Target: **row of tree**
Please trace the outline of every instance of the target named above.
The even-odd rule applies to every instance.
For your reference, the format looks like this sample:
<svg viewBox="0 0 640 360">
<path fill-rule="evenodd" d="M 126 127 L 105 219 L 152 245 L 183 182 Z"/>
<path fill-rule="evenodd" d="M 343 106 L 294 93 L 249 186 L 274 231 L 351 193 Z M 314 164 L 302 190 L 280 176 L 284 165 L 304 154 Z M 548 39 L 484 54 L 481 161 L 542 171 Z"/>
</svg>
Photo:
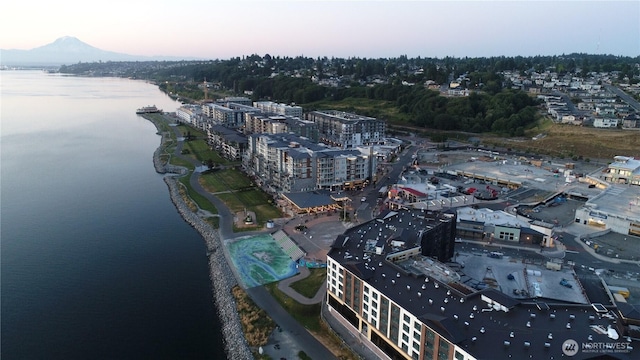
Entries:
<svg viewBox="0 0 640 360">
<path fill-rule="evenodd" d="M 634 82 L 640 80 L 640 57 L 632 58 L 601 55 L 574 54 L 558 56 L 472 58 L 408 58 L 404 56 L 389 59 L 339 58 L 274 57 L 270 55 L 254 55 L 225 60 L 169 62 L 146 62 L 79 64 L 61 67 L 60 72 L 84 74 L 114 75 L 155 80 L 164 91 L 196 100 L 203 99 L 204 93 L 200 87 L 204 81 L 233 94 L 251 93 L 253 100 L 271 100 L 286 103 L 295 103 L 312 109 L 319 102 L 340 101 L 344 99 L 378 101 L 397 107 L 398 118 L 413 125 L 441 130 L 458 130 L 474 132 L 495 132 L 516 136 L 523 135 L 525 129 L 536 121 L 536 101 L 523 92 L 503 88 L 506 83 L 500 73 L 507 70 L 523 73 L 540 72 L 548 70 L 563 73 L 580 71 L 584 76 L 593 71 L 617 71 L 618 78 Z M 447 84 L 461 75 L 463 79 L 462 87 L 474 90 L 468 97 L 452 98 L 441 96 L 439 92 L 423 87 L 425 81 L 430 80 L 437 84 Z M 327 87 L 311 80 L 331 77 L 338 82 L 338 87 Z M 362 113 L 371 116 L 379 115 L 374 113 Z"/>
</svg>

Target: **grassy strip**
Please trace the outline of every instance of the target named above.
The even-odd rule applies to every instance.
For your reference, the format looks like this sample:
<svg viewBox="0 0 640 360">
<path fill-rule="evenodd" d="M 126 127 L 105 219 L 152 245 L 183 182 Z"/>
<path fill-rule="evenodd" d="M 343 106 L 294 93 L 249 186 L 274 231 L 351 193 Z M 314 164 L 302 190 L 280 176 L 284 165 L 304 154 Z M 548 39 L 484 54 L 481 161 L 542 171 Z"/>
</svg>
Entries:
<svg viewBox="0 0 640 360">
<path fill-rule="evenodd" d="M 277 282 L 265 285 L 266 288 L 285 310 L 301 324 L 312 333 L 315 338 L 331 351 L 334 355 L 340 359 L 353 360 L 358 359 L 358 356 L 354 354 L 352 350 L 345 346 L 340 338 L 335 335 L 320 318 L 320 304 L 310 305 L 302 305 L 281 292 L 277 287 Z"/>
<path fill-rule="evenodd" d="M 200 183 L 207 191 L 212 193 L 233 190 L 237 190 L 253 186 L 253 183 L 240 171 L 234 168 L 228 168 L 223 170 L 218 170 L 202 173 L 200 177 Z"/>
<path fill-rule="evenodd" d="M 215 206 L 205 197 L 196 192 L 191 186 L 189 182 L 190 176 L 184 176 L 179 179 L 180 183 L 182 183 L 187 190 L 187 195 L 197 204 L 199 208 L 210 212 L 213 214 L 217 214 L 218 212 Z"/>
<path fill-rule="evenodd" d="M 308 298 L 313 298 L 321 287 L 325 285 L 324 284 L 326 279 L 326 269 L 319 268 L 321 269 L 310 269 L 310 276 L 301 280 L 295 282 L 291 284 L 291 288 L 292 288 L 302 295 Z"/>
<path fill-rule="evenodd" d="M 224 193 L 215 195 L 234 213 L 242 211 L 246 208 L 247 210 L 255 212 L 256 216 L 256 224 L 262 226 L 268 220 L 280 217 L 281 214 L 278 208 L 270 204 L 268 195 L 258 189 L 251 189 L 244 191 L 240 191 L 232 193 Z"/>
<path fill-rule="evenodd" d="M 277 287 L 277 283 L 274 282 L 266 285 L 266 287 L 271 294 L 280 304 L 284 308 L 301 324 L 307 329 L 313 332 L 318 332 L 321 330 L 319 314 L 320 314 L 320 304 L 308 305 L 303 305 L 292 299 L 282 292 Z"/>
</svg>

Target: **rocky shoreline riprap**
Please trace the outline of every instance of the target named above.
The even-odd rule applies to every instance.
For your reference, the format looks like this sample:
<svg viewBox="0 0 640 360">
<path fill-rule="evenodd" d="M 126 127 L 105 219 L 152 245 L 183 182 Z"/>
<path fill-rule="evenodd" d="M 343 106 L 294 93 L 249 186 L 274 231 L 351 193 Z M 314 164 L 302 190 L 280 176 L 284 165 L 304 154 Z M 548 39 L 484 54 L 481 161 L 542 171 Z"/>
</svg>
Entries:
<svg viewBox="0 0 640 360">
<path fill-rule="evenodd" d="M 195 213 L 191 211 L 180 194 L 178 181 L 175 176 L 165 176 L 164 180 L 168 187 L 171 200 L 184 220 L 200 233 L 206 245 L 209 259 L 209 273 L 213 291 L 214 300 L 222 326 L 222 333 L 224 337 L 225 349 L 229 359 L 251 359 L 253 356 L 244 336 L 241 325 L 239 316 L 236 310 L 236 304 L 231 292 L 232 287 L 238 284 L 222 249 L 223 244 L 218 232 Z M 183 175 L 187 174 L 187 169 L 169 164 L 163 164 L 160 157 L 164 149 L 167 134 L 158 133 L 162 136 L 161 144 L 154 153 L 153 160 L 155 171 L 161 174 Z M 159 128 L 153 119 L 148 119 L 151 121 Z"/>
</svg>

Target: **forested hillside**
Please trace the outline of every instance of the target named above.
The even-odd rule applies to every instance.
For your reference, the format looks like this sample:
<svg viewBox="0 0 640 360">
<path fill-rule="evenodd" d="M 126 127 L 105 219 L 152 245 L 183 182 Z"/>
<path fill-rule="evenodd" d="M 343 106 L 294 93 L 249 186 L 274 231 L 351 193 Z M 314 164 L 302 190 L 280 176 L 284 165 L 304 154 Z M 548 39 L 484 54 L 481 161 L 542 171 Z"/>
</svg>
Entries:
<svg viewBox="0 0 640 360">
<path fill-rule="evenodd" d="M 122 76 L 152 80 L 163 90 L 184 100 L 200 100 L 205 97 L 202 85 L 206 81 L 212 92 L 237 95 L 248 95 L 254 100 L 268 100 L 301 105 L 307 110 L 330 107 L 332 102 L 350 101 L 369 105 L 356 107 L 364 115 L 380 117 L 391 122 L 438 130 L 488 132 L 511 136 L 521 136 L 538 119 L 537 102 L 527 93 L 513 89 L 501 74 L 506 71 L 527 75 L 546 72 L 561 76 L 568 74 L 584 76 L 594 72 L 613 72 L 618 79 L 633 83 L 638 81 L 640 57 L 633 58 L 602 55 L 574 54 L 558 56 L 470 58 L 408 58 L 404 56 L 388 59 L 340 58 L 273 57 L 267 54 L 233 58 L 228 60 L 166 62 L 84 63 L 61 67 L 60 72 L 99 76 Z M 460 87 L 468 90 L 468 96 L 453 97 L 443 96 L 442 91 L 453 81 L 460 82 Z M 394 110 L 382 113 L 375 109 L 383 106 Z"/>
</svg>

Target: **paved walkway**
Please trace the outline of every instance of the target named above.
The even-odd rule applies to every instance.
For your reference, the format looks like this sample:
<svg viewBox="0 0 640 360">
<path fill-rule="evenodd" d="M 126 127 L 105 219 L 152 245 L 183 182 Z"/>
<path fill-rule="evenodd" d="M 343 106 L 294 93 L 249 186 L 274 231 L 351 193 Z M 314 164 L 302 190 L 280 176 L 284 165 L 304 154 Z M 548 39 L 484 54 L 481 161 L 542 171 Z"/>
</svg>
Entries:
<svg viewBox="0 0 640 360">
<path fill-rule="evenodd" d="M 299 267 L 299 273 L 296 275 L 287 279 L 281 280 L 278 284 L 278 289 L 286 294 L 298 302 L 305 305 L 310 305 L 317 304 L 321 302 L 325 299 L 326 295 L 326 282 L 319 288 L 317 292 L 313 298 L 308 298 L 294 290 L 290 285 L 300 280 L 307 278 L 310 274 L 310 270 L 305 267 Z"/>
<path fill-rule="evenodd" d="M 267 346 L 266 352 L 274 358 L 283 357 L 291 359 L 297 358 L 298 351 L 303 351 L 309 355 L 313 354 L 313 358 L 326 359 L 335 359 L 335 356 L 314 337 L 277 303 L 269 293 L 262 286 L 249 289 L 245 289 L 249 295 L 260 308 L 264 309 L 280 328 L 277 335 L 272 334 L 272 342 L 277 340 L 278 348 Z M 224 203 L 213 194 L 206 191 L 199 182 L 200 172 L 192 171 L 190 178 L 190 185 L 196 192 L 203 196 L 215 206 L 220 218 L 218 231 L 222 240 L 242 236 L 275 231 L 279 228 L 251 232 L 233 233 L 234 216 Z M 307 298 L 292 289 L 289 285 L 294 282 L 310 276 L 308 268 L 302 268 L 299 274 L 289 279 L 284 280 L 283 292 L 303 304 L 317 304 L 323 300 L 326 292 L 326 286 L 322 286 L 312 300 Z M 202 165 L 198 160 L 182 154 L 184 141 L 179 140 L 173 155 L 198 167 Z M 237 277 L 237 273 L 225 247 L 225 254 L 229 265 Z M 176 127 L 171 127 L 177 138 L 181 138 L 182 134 Z"/>
</svg>

